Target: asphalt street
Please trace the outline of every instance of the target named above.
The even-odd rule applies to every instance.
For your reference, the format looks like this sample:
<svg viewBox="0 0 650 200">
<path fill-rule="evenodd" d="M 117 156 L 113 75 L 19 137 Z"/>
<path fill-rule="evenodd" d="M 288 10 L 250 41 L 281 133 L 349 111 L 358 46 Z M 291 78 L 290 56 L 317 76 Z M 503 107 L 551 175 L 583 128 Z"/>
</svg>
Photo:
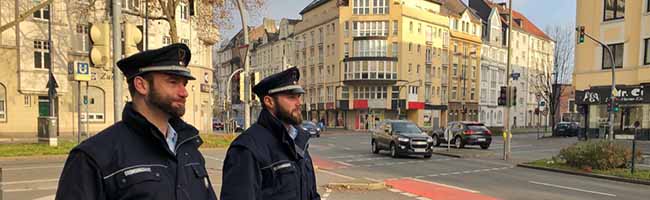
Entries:
<svg viewBox="0 0 650 200">
<path fill-rule="evenodd" d="M 499 139 L 495 139 L 489 150 L 485 150 L 471 146 L 464 149 L 452 149 L 448 153 L 445 145 L 435 148 L 435 151 L 464 156 L 459 158 L 436 155 L 429 159 L 419 157 L 401 158 L 397 159 L 390 157 L 386 151 L 375 154 L 370 153 L 370 134 L 362 132 L 331 131 L 319 138 L 312 138 L 310 148 L 315 164 L 320 168 L 316 174 L 320 192 L 324 200 L 337 199 L 348 200 L 367 199 L 378 200 L 401 199 L 438 199 L 442 200 L 465 199 L 479 200 L 506 199 L 520 200 L 553 199 L 589 200 L 596 199 L 646 199 L 650 194 L 650 186 L 624 183 L 593 178 L 556 173 L 516 167 L 516 163 L 551 157 L 564 147 L 576 142 L 576 138 L 551 138 L 537 139 L 536 134 L 514 135 L 511 161 L 502 161 L 503 142 Z M 58 179 L 65 161 L 65 156 L 15 160 L 0 160 L 2 200 L 52 200 L 56 191 Z M 221 168 L 226 149 L 208 149 L 202 151 L 206 160 L 206 165 L 214 188 L 219 192 L 221 185 Z M 331 190 L 323 187 L 329 183 L 338 183 L 355 180 L 364 180 L 384 183 L 391 188 L 377 191 L 357 191 Z"/>
</svg>

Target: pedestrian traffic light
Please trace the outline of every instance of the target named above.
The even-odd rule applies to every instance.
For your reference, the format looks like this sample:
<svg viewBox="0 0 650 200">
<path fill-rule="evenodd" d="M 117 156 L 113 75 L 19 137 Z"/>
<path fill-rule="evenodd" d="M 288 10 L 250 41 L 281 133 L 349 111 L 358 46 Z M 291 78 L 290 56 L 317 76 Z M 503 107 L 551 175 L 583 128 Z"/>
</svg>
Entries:
<svg viewBox="0 0 650 200">
<path fill-rule="evenodd" d="M 142 34 L 140 30 L 134 24 L 128 23 L 124 23 L 124 35 L 123 39 L 124 43 L 124 52 L 125 56 L 129 56 L 139 52 L 139 50 L 137 46 L 142 40 Z"/>
<path fill-rule="evenodd" d="M 579 33 L 578 43 L 580 44 L 584 43 L 585 35 L 585 28 L 584 26 L 580 26 L 578 29 Z"/>
<path fill-rule="evenodd" d="M 93 64 L 97 66 L 102 65 L 109 63 L 110 57 L 110 28 L 108 23 L 104 22 L 100 22 L 92 25 L 90 31 L 90 36 L 92 43 L 92 48 L 90 52 L 90 59 Z"/>
<path fill-rule="evenodd" d="M 507 97 L 507 87 L 503 86 L 501 88 L 500 86 L 500 91 L 498 99 L 498 104 L 499 106 L 503 106 L 507 105 L 507 101 L 506 103 Z"/>
<path fill-rule="evenodd" d="M 613 105 L 612 110 L 613 108 L 613 112 L 619 112 L 620 110 L 620 106 L 618 102 L 618 98 L 614 97 L 612 103 Z"/>
</svg>

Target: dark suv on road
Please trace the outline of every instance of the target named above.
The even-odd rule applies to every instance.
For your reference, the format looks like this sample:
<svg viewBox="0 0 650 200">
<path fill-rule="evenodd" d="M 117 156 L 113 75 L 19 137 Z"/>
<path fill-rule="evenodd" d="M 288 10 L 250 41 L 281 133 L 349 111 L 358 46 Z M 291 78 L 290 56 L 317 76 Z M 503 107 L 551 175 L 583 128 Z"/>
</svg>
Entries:
<svg viewBox="0 0 650 200">
<path fill-rule="evenodd" d="M 579 124 L 575 122 L 558 122 L 560 123 L 556 124 L 554 136 L 561 136 L 570 137 L 577 136 L 578 134 L 579 128 Z"/>
<path fill-rule="evenodd" d="M 376 128 L 372 132 L 371 142 L 372 148 L 372 152 L 376 154 L 381 150 L 390 150 L 391 156 L 396 158 L 405 155 L 422 155 L 426 158 L 430 158 L 432 155 L 432 148 L 433 142 L 432 138 L 427 135 L 418 128 L 417 125 L 412 122 L 405 120 L 387 120 L 379 123 Z"/>
<path fill-rule="evenodd" d="M 448 135 L 451 139 L 449 143 L 456 148 L 462 148 L 466 145 L 479 145 L 483 149 L 488 149 L 491 143 L 492 138 L 492 134 L 490 130 L 481 123 L 477 122 L 450 122 L 447 129 L 443 131 L 436 131 L 432 132 L 432 136 L 434 145 L 437 146 L 444 142 L 449 142 L 447 141 Z"/>
</svg>

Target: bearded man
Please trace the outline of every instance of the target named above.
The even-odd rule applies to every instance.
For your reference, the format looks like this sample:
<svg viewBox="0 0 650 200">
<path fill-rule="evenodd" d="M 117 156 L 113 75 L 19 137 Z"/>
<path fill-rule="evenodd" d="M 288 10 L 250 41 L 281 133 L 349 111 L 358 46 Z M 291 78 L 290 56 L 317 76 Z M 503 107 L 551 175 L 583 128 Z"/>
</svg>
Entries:
<svg viewBox="0 0 650 200">
<path fill-rule="evenodd" d="M 223 166 L 223 179 L 221 193 L 221 200 L 316 200 L 320 198 L 316 188 L 316 181 L 311 158 L 308 151 L 308 145 L 309 135 L 299 126 L 302 122 L 301 111 L 301 95 L 305 93 L 301 86 L 297 84 L 299 80 L 299 70 L 293 67 L 264 79 L 253 87 L 253 91 L 262 102 L 263 108 L 256 123 L 246 130 L 235 139 L 228 150 Z"/>
<path fill-rule="evenodd" d="M 141 52 L 120 60 L 117 65 L 127 78 L 129 91 L 133 101 L 126 104 L 122 114 L 122 120 L 107 128 L 96 135 L 86 140 L 71 150 L 62 172 L 56 196 L 56 200 L 101 200 L 124 199 L 190 200 L 216 200 L 216 196 L 209 179 L 205 166 L 205 161 L 198 149 L 202 142 L 197 129 L 186 123 L 180 118 L 185 112 L 185 104 L 188 93 L 185 87 L 189 80 L 195 80 L 187 67 L 191 56 L 190 49 L 184 44 L 173 44 L 162 48 Z"/>
</svg>

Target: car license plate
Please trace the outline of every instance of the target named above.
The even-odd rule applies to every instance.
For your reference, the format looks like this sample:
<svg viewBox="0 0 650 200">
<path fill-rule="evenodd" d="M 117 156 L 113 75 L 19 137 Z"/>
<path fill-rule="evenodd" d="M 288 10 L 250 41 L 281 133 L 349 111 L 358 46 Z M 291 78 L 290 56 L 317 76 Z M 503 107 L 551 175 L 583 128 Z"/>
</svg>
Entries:
<svg viewBox="0 0 650 200">
<path fill-rule="evenodd" d="M 417 141 L 415 142 L 413 142 L 413 144 L 418 145 L 426 145 L 427 143 L 428 142 Z"/>
<path fill-rule="evenodd" d="M 422 152 L 426 152 L 426 149 L 414 149 L 414 152 L 418 152 L 418 153 Z"/>
<path fill-rule="evenodd" d="M 312 132 L 314 131 L 310 132 L 310 134 L 316 134 L 316 132 Z"/>
<path fill-rule="evenodd" d="M 487 140 L 484 138 L 479 138 L 478 140 L 479 142 L 483 142 Z"/>
</svg>

